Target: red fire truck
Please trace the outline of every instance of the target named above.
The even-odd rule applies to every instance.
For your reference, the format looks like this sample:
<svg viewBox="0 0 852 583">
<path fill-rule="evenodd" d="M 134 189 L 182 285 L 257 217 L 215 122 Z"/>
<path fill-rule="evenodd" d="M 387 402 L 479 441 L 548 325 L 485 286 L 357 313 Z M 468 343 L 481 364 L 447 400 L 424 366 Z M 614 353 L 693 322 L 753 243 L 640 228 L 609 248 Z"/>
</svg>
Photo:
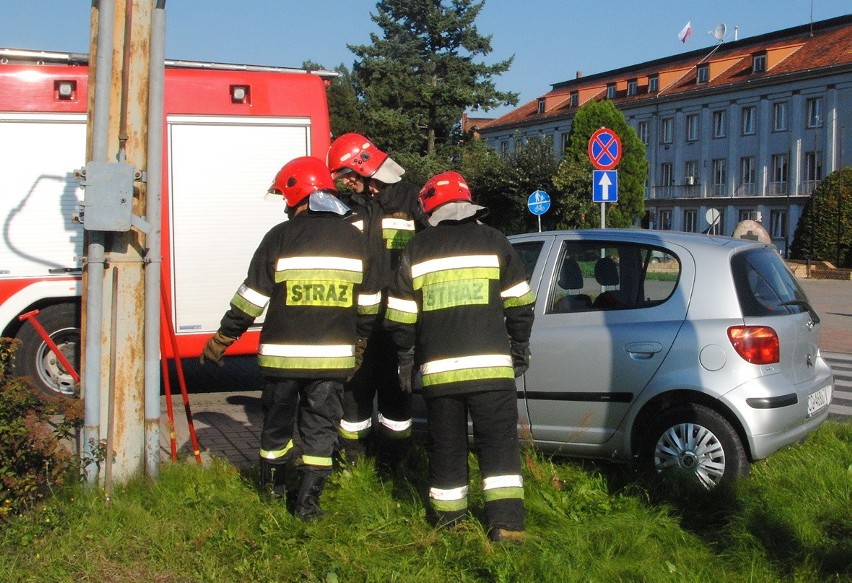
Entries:
<svg viewBox="0 0 852 583">
<path fill-rule="evenodd" d="M 214 333 L 231 297 L 245 276 L 252 253 L 269 228 L 286 219 L 282 203 L 263 198 L 278 168 L 294 157 L 312 154 L 324 158 L 331 139 L 325 85 L 334 72 L 167 60 L 165 74 L 162 204 L 162 274 L 181 357 L 197 356 L 207 338 Z M 0 218 L 4 222 L 0 244 L 0 336 L 22 340 L 14 365 L 16 374 L 30 376 L 43 391 L 70 394 L 74 389 L 74 380 L 32 324 L 20 316 L 39 310 L 36 318 L 70 363 L 79 368 L 83 226 L 76 220 L 84 193 L 75 171 L 86 166 L 87 56 L 80 55 L 0 49 Z M 243 355 L 257 350 L 257 328 L 246 335 L 228 352 Z"/>
</svg>

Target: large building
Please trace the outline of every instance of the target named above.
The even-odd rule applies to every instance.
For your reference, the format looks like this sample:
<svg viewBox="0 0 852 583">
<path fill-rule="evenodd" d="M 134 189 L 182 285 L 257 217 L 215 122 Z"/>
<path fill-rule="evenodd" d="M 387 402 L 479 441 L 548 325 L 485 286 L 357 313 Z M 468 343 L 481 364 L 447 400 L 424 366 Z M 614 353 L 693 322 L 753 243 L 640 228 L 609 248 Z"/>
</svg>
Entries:
<svg viewBox="0 0 852 583">
<path fill-rule="evenodd" d="M 549 92 L 478 129 L 484 141 L 502 153 L 511 150 L 519 140 L 551 135 L 557 154 L 562 155 L 576 110 L 591 100 L 612 100 L 644 143 L 650 171 L 645 190 L 646 225 L 651 228 L 731 234 L 740 220 L 760 220 L 781 252 L 786 253 L 807 199 L 825 176 L 852 163 L 852 14 L 754 37 L 720 42 L 715 46 L 597 74 L 556 83 Z"/>
</svg>

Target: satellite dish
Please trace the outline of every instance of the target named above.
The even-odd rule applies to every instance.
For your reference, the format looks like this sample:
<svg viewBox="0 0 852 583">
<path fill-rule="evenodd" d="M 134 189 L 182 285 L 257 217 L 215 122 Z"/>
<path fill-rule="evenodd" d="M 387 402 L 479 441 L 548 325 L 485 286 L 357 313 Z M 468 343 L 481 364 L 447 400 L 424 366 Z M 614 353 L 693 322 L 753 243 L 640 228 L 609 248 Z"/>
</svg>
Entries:
<svg viewBox="0 0 852 583">
<path fill-rule="evenodd" d="M 724 23 L 720 23 L 715 29 L 713 34 L 715 39 L 720 42 L 725 39 L 726 31 L 726 26 Z"/>
</svg>

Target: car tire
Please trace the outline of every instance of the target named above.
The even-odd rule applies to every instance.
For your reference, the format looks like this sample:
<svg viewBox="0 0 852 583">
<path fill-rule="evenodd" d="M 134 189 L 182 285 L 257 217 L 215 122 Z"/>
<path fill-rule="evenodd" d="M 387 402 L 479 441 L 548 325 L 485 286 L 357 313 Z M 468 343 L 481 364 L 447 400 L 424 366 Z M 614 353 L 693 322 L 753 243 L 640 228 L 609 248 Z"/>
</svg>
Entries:
<svg viewBox="0 0 852 583">
<path fill-rule="evenodd" d="M 25 376 L 30 378 L 35 389 L 47 396 L 53 397 L 62 396 L 68 397 L 76 394 L 76 382 L 49 347 L 31 322 L 24 322 L 16 336 L 21 343 L 13 359 L 13 372 L 18 376 Z M 79 374 L 81 341 L 80 320 L 80 307 L 75 304 L 59 304 L 42 308 L 35 317 L 65 357 Z"/>
<path fill-rule="evenodd" d="M 711 490 L 722 484 L 730 484 L 738 477 L 748 473 L 749 463 L 745 450 L 736 431 L 724 417 L 709 407 L 698 404 L 683 404 L 664 411 L 655 419 L 647 436 L 641 457 L 644 465 L 664 478 L 677 477 L 697 484 L 707 490 Z"/>
</svg>

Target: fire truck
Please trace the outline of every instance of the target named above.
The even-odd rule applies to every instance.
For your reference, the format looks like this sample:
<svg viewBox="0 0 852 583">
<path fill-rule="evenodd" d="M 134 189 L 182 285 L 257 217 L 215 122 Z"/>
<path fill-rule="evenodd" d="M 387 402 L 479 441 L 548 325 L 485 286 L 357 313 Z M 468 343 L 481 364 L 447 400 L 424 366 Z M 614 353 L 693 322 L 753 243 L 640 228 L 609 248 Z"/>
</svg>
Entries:
<svg viewBox="0 0 852 583">
<path fill-rule="evenodd" d="M 215 332 L 233 294 L 243 280 L 252 255 L 264 234 L 274 225 L 286 219 L 283 203 L 263 197 L 281 165 L 297 156 L 314 155 L 324 159 L 331 137 L 325 89 L 334 72 L 186 61 L 165 62 L 162 203 L 162 279 L 181 358 L 198 356 L 207 338 Z M 74 377 L 45 340 L 48 335 L 73 369 L 80 370 L 83 228 L 78 219 L 84 193 L 78 171 L 86 165 L 87 114 L 89 69 L 87 55 L 0 49 L 0 218 L 4 222 L 0 244 L 0 335 L 21 340 L 13 364 L 14 374 L 30 377 L 43 392 L 74 394 Z M 256 351 L 260 320 L 228 353 L 247 354 Z"/>
</svg>

